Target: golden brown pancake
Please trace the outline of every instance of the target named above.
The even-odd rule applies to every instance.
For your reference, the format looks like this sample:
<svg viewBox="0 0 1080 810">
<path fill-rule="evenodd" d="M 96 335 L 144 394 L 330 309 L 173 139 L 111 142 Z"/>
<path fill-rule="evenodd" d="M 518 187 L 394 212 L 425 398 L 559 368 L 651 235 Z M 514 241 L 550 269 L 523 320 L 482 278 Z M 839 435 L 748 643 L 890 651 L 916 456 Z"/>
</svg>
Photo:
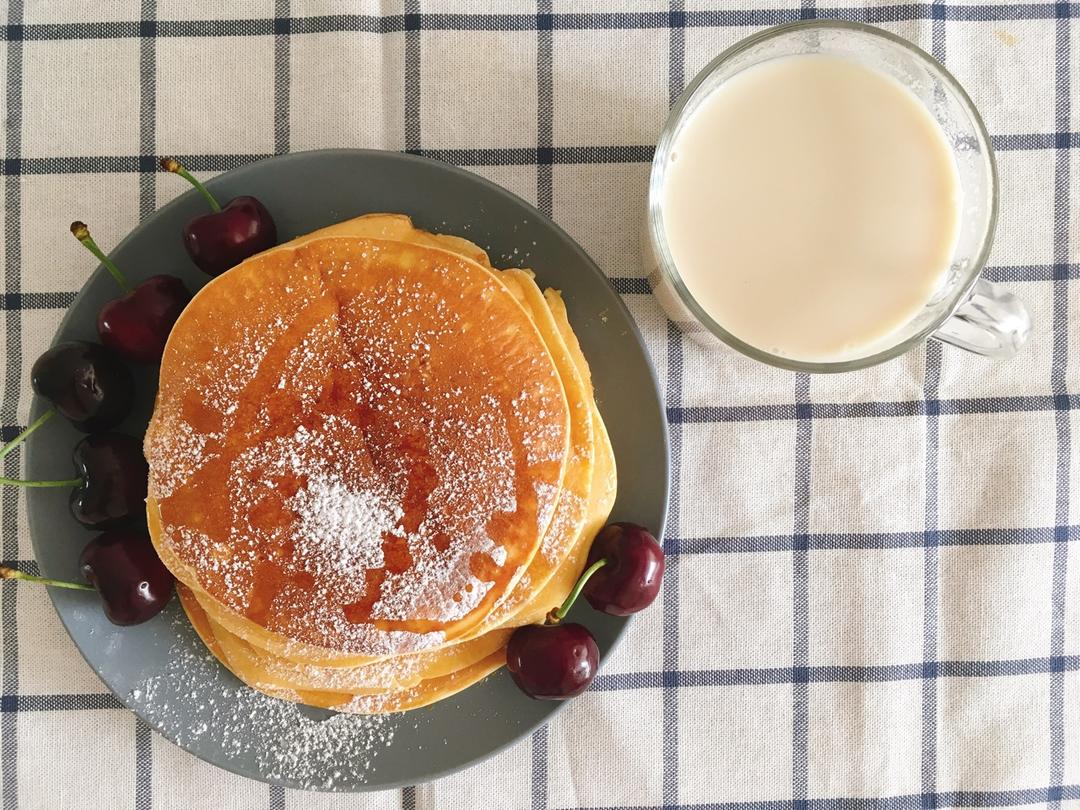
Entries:
<svg viewBox="0 0 1080 810">
<path fill-rule="evenodd" d="M 359 713 L 384 713 L 419 708 L 450 696 L 481 680 L 505 662 L 505 652 L 502 647 L 484 659 L 439 677 L 434 683 L 419 683 L 403 689 L 388 688 L 378 693 L 358 692 L 355 700 L 327 690 L 306 690 L 290 688 L 284 683 L 269 683 L 263 674 L 241 669 L 225 658 L 201 608 L 181 584 L 178 589 L 184 607 L 203 640 L 222 663 L 250 686 L 278 698 L 320 707 Z M 558 575 L 550 581 L 540 601 L 541 605 L 557 605 L 565 598 L 580 571 L 595 531 L 606 521 L 611 505 L 610 493 L 614 479 L 614 460 L 606 432 L 602 432 L 595 472 L 594 495 L 587 528 L 573 555 L 572 575 Z M 547 609 L 539 609 L 529 619 L 540 622 Z M 467 647 L 476 642 L 462 642 L 457 648 Z"/>
<path fill-rule="evenodd" d="M 615 493 L 614 457 L 593 398 L 588 366 L 567 320 L 565 308 L 557 292 L 540 293 L 529 270 L 493 271 L 483 250 L 461 238 L 432 235 L 415 229 L 407 218 L 395 215 L 374 215 L 339 224 L 281 246 L 290 249 L 327 237 L 350 236 L 389 238 L 450 251 L 483 265 L 509 290 L 535 323 L 559 375 L 569 408 L 569 454 L 553 516 L 523 577 L 495 603 L 488 615 L 459 641 L 444 641 L 436 648 L 390 658 L 352 656 L 281 641 L 272 633 L 251 634 L 250 622 L 225 608 L 205 591 L 181 590 L 181 601 L 197 629 L 217 657 L 244 682 L 275 697 L 351 712 L 378 713 L 415 708 L 442 699 L 481 679 L 504 662 L 504 645 L 514 625 L 541 620 L 548 610 L 563 600 L 580 572 L 593 536 L 607 518 Z"/>
<path fill-rule="evenodd" d="M 383 690 L 349 693 L 339 691 L 295 689 L 252 678 L 251 671 L 238 666 L 215 635 L 212 624 L 187 587 L 178 582 L 177 591 L 182 605 L 197 633 L 218 660 L 248 686 L 276 698 L 339 711 L 364 714 L 374 714 L 404 711 L 425 706 L 450 696 L 475 683 L 500 667 L 505 661 L 505 649 L 500 645 L 495 651 L 463 667 L 403 686 L 392 686 Z M 233 637 L 233 641 L 242 644 L 240 640 Z"/>
<path fill-rule="evenodd" d="M 228 665 L 242 680 L 278 697 L 309 702 L 310 697 L 300 697 L 307 687 L 318 685 L 323 692 L 344 691 L 348 682 L 364 684 L 355 691 L 367 697 L 399 691 L 404 687 L 391 688 L 389 684 L 413 683 L 409 679 L 429 679 L 468 667 L 488 655 L 492 642 L 504 643 L 507 630 L 500 630 L 482 637 L 433 651 L 406 656 L 352 670 L 313 668 L 306 671 L 307 677 L 297 677 L 298 665 L 250 649 L 242 660 L 232 659 Z M 509 624 L 518 624 L 542 620 L 547 610 L 563 601 L 583 566 L 592 537 L 607 518 L 614 495 L 614 461 L 606 433 L 594 405 L 590 402 L 589 411 L 594 414 L 597 442 L 593 479 L 590 485 L 588 517 L 578 537 L 571 545 L 567 563 Z M 472 674 L 444 682 L 445 696 L 465 688 L 487 674 L 487 670 L 472 669 Z M 557 321 L 570 326 L 565 320 L 565 310 L 558 306 L 557 295 L 552 293 L 547 297 Z M 579 369 L 587 373 L 587 367 L 575 340 L 570 345 Z M 353 705 L 351 711 L 372 710 L 375 704 L 369 700 Z M 387 685 L 381 692 L 367 687 L 385 677 Z M 327 694 L 319 698 L 319 705 L 337 704 Z M 220 639 L 228 632 L 217 626 L 214 631 Z M 399 700 L 392 705 L 402 706 Z"/>
<path fill-rule="evenodd" d="M 540 544 L 561 487 L 568 445 L 568 408 L 559 375 L 536 328 L 514 297 L 479 264 L 443 250 L 374 239 L 328 238 L 279 249 L 247 261 L 207 285 L 176 323 L 163 359 L 157 407 L 145 440 L 151 471 L 149 511 L 163 558 L 179 579 L 207 596 L 291 649 L 297 644 L 375 659 L 445 644 L 475 627 L 528 567 Z"/>
<path fill-rule="evenodd" d="M 486 251 L 470 241 L 453 235 L 435 234 L 416 228 L 409 217 L 401 214 L 374 213 L 339 222 L 296 238 L 268 252 L 284 247 L 293 248 L 311 241 L 332 237 L 356 237 L 403 242 L 420 246 L 442 249 L 479 264 L 490 270 L 493 269 Z"/>
<path fill-rule="evenodd" d="M 596 446 L 594 475 L 590 498 L 589 512 L 576 540 L 570 547 L 562 564 L 558 566 L 541 593 L 536 595 L 515 615 L 512 623 L 518 625 L 541 622 L 549 609 L 544 605 L 559 605 L 566 598 L 584 567 L 592 542 L 608 519 L 617 494 L 617 474 L 614 454 L 607 431 L 596 405 L 588 364 L 570 325 L 564 301 L 556 291 L 548 289 L 544 295 L 564 341 L 575 361 L 586 387 L 586 397 L 592 408 Z"/>
<path fill-rule="evenodd" d="M 495 271 L 491 266 L 486 252 L 468 240 L 455 236 L 431 234 L 415 228 L 407 216 L 393 214 L 370 214 L 330 226 L 293 240 L 289 245 L 297 245 L 328 237 L 353 236 L 390 239 L 441 248 L 478 262 L 491 270 L 523 306 L 536 324 L 558 369 L 570 406 L 570 452 L 563 485 L 554 515 L 541 547 L 541 552 L 534 557 L 529 569 L 511 592 L 499 600 L 492 614 L 468 635 L 474 637 L 509 621 L 516 612 L 524 609 L 530 597 L 537 595 L 572 550 L 570 543 L 580 537 L 586 514 L 593 463 L 593 421 L 601 421 L 598 413 L 594 416 L 582 403 L 594 404 L 589 369 L 568 321 L 565 308 L 557 292 L 549 290 L 549 297 L 558 302 L 558 317 L 553 316 L 551 306 L 535 283 L 531 271 L 516 269 Z M 567 336 L 573 343 L 573 351 L 567 345 Z M 614 484 L 611 485 L 611 502 L 614 498 Z"/>
<path fill-rule="evenodd" d="M 574 554 L 573 542 L 583 537 L 594 460 L 593 421 L 603 423 L 595 409 L 589 368 L 570 326 L 564 304 L 557 292 L 549 290 L 546 298 L 537 287 L 529 270 L 509 269 L 493 272 L 523 306 L 536 324 L 559 372 L 570 407 L 570 452 L 563 484 L 554 515 L 538 554 L 512 592 L 500 599 L 489 617 L 469 633 L 471 638 L 509 622 L 517 612 L 531 608 L 529 615 L 544 616 L 549 608 L 532 602 L 566 558 L 585 560 L 581 554 Z M 442 248 L 474 260 L 492 270 L 485 251 L 467 240 L 453 236 L 431 234 L 415 228 L 405 215 L 373 214 L 338 223 L 294 240 L 289 245 L 297 245 L 328 237 L 351 236 L 391 239 Z M 614 464 L 612 460 L 607 509 L 599 524 L 594 526 L 585 541 L 585 548 L 608 514 L 614 499 Z M 563 599 L 581 570 L 576 568 L 570 575 Z M 549 600 L 561 587 L 561 583 L 543 594 Z"/>
<path fill-rule="evenodd" d="M 557 569 L 562 566 L 574 542 L 578 539 L 587 516 L 595 455 L 593 412 L 583 379 L 548 305 L 530 273 L 515 268 L 501 272 L 500 277 L 527 309 L 542 334 L 562 379 L 570 406 L 570 450 L 563 486 L 551 523 L 543 539 L 540 552 L 534 556 L 527 571 L 511 591 L 498 601 L 486 619 L 471 632 L 474 636 L 507 623 L 529 603 L 531 597 L 540 592 Z"/>
</svg>

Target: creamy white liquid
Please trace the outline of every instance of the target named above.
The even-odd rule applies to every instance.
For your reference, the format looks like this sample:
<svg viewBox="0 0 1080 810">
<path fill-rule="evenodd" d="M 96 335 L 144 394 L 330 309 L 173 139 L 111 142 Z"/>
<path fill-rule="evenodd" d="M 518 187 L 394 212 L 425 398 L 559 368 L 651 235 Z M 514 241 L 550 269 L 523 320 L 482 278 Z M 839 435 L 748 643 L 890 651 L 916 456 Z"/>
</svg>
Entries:
<svg viewBox="0 0 1080 810">
<path fill-rule="evenodd" d="M 912 320 L 939 286 L 951 260 L 957 236 L 960 206 L 958 173 L 944 133 L 917 96 L 891 77 L 846 58 L 805 54 L 759 64 L 723 83 L 700 104 L 675 138 L 663 191 L 663 221 L 669 247 L 679 274 L 693 297 L 727 331 L 754 347 L 800 361 L 831 361 L 862 356 L 890 346 L 889 335 Z"/>
</svg>

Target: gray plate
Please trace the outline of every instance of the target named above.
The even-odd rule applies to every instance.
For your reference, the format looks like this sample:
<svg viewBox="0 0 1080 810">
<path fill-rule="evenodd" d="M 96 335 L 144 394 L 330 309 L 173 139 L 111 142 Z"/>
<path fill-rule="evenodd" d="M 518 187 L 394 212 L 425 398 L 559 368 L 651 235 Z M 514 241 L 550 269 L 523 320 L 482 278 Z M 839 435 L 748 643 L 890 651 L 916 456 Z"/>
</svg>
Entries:
<svg viewBox="0 0 1080 810">
<path fill-rule="evenodd" d="M 269 699 L 242 687 L 232 675 L 207 656 L 175 600 L 158 618 L 137 627 L 117 628 L 105 619 L 93 595 L 52 589 L 53 602 L 68 632 L 90 665 L 119 699 L 166 737 L 202 759 L 248 777 L 292 787 L 349 791 L 385 788 L 427 780 L 471 764 L 519 740 L 554 714 L 562 704 L 531 700 L 519 693 L 504 669 L 458 695 L 427 708 L 382 719 L 338 715 Z M 220 200 L 247 193 L 262 199 L 275 218 L 282 241 L 341 220 L 374 211 L 405 212 L 424 229 L 462 235 L 488 248 L 495 266 L 532 266 L 540 283 L 562 289 L 571 321 L 591 365 L 599 404 L 613 441 L 619 472 L 619 493 L 612 517 L 644 524 L 656 532 L 663 528 L 668 496 L 667 428 L 654 374 L 633 320 L 598 268 L 570 237 L 526 202 L 482 178 L 441 163 L 395 153 L 343 150 L 303 153 L 262 161 L 224 174 L 208 184 Z M 187 259 L 180 240 L 181 227 L 192 217 L 206 212 L 202 199 L 192 191 L 161 209 L 135 230 L 111 255 L 134 282 L 161 271 L 181 275 L 193 291 L 208 280 Z M 32 490 L 27 493 L 33 549 L 43 572 L 51 577 L 78 578 L 78 552 L 90 536 L 68 516 L 66 490 Z M 28 440 L 26 465 L 28 478 L 69 477 L 69 455 L 80 434 L 58 419 Z M 118 294 L 113 281 L 100 269 L 80 292 L 55 339 L 96 339 L 95 322 L 100 305 Z M 142 436 L 151 411 L 156 385 L 156 368 L 137 370 L 138 403 L 122 430 Z M 595 612 L 582 603 L 573 616 L 590 627 L 606 657 L 627 623 Z M 38 398 L 31 416 L 40 414 L 46 405 Z M 58 235 L 68 223 L 55 223 Z"/>
</svg>

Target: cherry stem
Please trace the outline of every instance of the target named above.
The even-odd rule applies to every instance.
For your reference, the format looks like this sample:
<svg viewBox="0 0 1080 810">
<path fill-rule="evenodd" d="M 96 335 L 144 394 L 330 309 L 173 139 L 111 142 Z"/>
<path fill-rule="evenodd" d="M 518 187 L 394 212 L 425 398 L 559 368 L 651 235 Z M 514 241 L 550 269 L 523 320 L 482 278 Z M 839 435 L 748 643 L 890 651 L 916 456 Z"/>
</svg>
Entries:
<svg viewBox="0 0 1080 810">
<path fill-rule="evenodd" d="M 71 222 L 70 231 L 106 268 L 124 293 L 132 292 L 132 287 L 122 273 L 98 246 L 90 235 L 88 228 L 85 224 L 79 221 Z"/>
<path fill-rule="evenodd" d="M 86 481 L 81 477 L 72 479 L 60 480 L 30 480 L 16 479 L 5 477 L 0 477 L 0 485 L 8 485 L 29 488 L 50 488 L 73 487 L 83 484 Z"/>
<path fill-rule="evenodd" d="M 202 195 L 215 213 L 222 210 L 219 203 L 202 183 L 198 180 L 181 164 L 173 158 L 162 158 L 160 162 L 161 168 L 172 173 L 177 174 L 185 179 L 195 187 Z"/>
<path fill-rule="evenodd" d="M 30 574 L 19 570 L 4 566 L 0 566 L 0 579 L 20 580 L 38 583 L 44 585 L 69 589 L 87 591 L 94 591 L 93 587 L 89 585 L 46 578 Z"/>
<path fill-rule="evenodd" d="M 34 432 L 41 426 L 54 416 L 57 412 L 55 408 L 51 408 L 46 411 L 37 419 L 26 427 L 23 431 L 2 447 L 0 447 L 0 458 L 4 457 L 21 444 Z"/>
<path fill-rule="evenodd" d="M 602 558 L 594 563 L 581 574 L 574 587 L 561 606 L 550 611 L 547 617 L 546 624 L 556 624 L 564 618 L 570 610 L 586 584 L 596 571 L 606 565 L 608 561 Z"/>
</svg>

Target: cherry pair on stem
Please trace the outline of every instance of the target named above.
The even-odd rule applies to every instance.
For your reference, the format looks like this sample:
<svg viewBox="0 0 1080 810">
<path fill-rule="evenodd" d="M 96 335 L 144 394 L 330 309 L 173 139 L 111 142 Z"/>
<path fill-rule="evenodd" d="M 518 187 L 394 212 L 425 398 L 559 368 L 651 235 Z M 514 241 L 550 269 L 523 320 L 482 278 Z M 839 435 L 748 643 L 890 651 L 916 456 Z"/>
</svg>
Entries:
<svg viewBox="0 0 1080 810">
<path fill-rule="evenodd" d="M 109 258 L 98 248 L 84 223 L 74 222 L 70 230 L 89 251 L 99 258 L 126 295 L 107 303 L 99 313 L 98 328 L 103 344 L 67 340 L 52 347 L 36 360 L 30 373 L 33 390 L 53 406 L 0 451 L 2 458 L 59 412 L 78 429 L 93 434 L 80 441 L 72 451 L 76 477 L 56 480 L 25 480 L 0 477 L 0 484 L 34 488 L 73 487 L 69 505 L 76 520 L 88 528 L 103 529 L 120 525 L 131 515 L 140 513 L 146 496 L 148 469 L 137 438 L 109 431 L 128 416 L 134 401 L 133 376 L 120 357 L 147 363 L 159 360 L 172 325 L 191 297 L 181 281 L 172 275 L 155 276 L 133 288 Z"/>
<path fill-rule="evenodd" d="M 155 275 L 134 286 L 98 246 L 84 223 L 75 220 L 70 227 L 72 234 L 105 266 L 123 293 L 121 297 L 106 304 L 98 314 L 98 331 L 103 344 L 110 347 L 127 360 L 140 363 L 154 363 L 160 360 L 172 327 L 191 298 L 190 292 L 178 277 L 165 274 Z M 193 219 L 183 228 L 183 243 L 194 263 L 209 275 L 218 275 L 251 256 L 275 245 L 277 240 L 276 225 L 266 208 L 253 196 L 240 196 L 221 206 L 205 186 L 173 158 L 165 158 L 161 160 L 162 168 L 189 181 L 206 200 L 213 212 Z"/>
<path fill-rule="evenodd" d="M 572 697 L 585 691 L 595 676 L 599 663 L 599 650 L 589 629 L 580 624 L 562 622 L 579 596 L 583 594 L 592 607 L 609 615 L 626 616 L 648 607 L 655 599 L 660 588 L 664 567 L 664 553 L 658 541 L 643 527 L 628 523 L 612 523 L 605 527 L 593 542 L 585 570 L 562 605 L 550 611 L 544 624 L 525 625 L 515 630 L 507 644 L 507 666 L 513 679 L 520 689 L 532 698 L 557 700 Z"/>
</svg>

